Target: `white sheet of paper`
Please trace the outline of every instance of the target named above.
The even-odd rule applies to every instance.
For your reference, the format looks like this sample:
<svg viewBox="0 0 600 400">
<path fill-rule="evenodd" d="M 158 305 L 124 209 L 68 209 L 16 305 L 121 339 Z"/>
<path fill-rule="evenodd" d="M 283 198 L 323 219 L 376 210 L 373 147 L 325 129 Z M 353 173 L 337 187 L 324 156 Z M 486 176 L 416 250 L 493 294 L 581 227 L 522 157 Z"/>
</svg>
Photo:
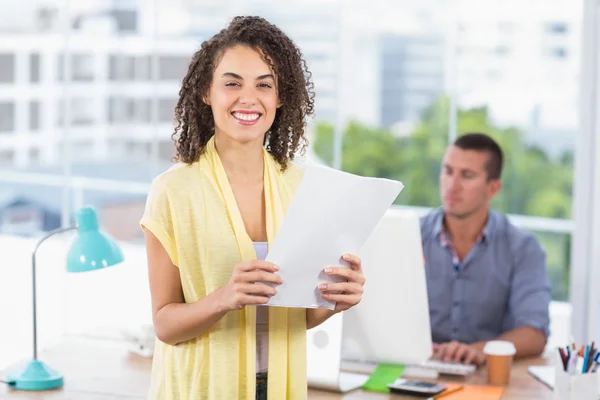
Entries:
<svg viewBox="0 0 600 400">
<path fill-rule="evenodd" d="M 305 174 L 289 207 L 287 213 L 267 255 L 266 260 L 280 266 L 279 274 L 284 283 L 276 286 L 277 294 L 271 297 L 267 305 L 272 306 L 333 309 L 336 304 L 322 298 L 318 284 L 333 282 L 337 279 L 326 275 L 323 271 L 326 266 L 350 266 L 340 258 L 344 253 L 357 254 L 387 210 L 404 187 L 400 182 L 386 179 L 362 177 L 325 167 L 311 165 L 306 167 Z"/>
</svg>

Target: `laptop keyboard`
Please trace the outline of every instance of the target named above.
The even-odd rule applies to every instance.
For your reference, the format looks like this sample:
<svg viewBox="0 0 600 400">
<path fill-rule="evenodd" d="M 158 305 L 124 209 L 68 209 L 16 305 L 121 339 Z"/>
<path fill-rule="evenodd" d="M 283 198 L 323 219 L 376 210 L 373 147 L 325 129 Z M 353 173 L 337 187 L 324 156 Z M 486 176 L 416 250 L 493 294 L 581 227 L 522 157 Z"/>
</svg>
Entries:
<svg viewBox="0 0 600 400">
<path fill-rule="evenodd" d="M 466 376 L 471 374 L 476 371 L 476 366 L 453 362 L 444 362 L 437 360 L 429 360 L 417 366 L 423 368 L 436 370 L 439 374 L 453 375 Z"/>
<path fill-rule="evenodd" d="M 437 360 L 428 360 L 421 364 L 411 365 L 412 366 L 424 369 L 430 369 L 436 371 L 440 374 L 448 375 L 467 376 L 473 374 L 476 370 L 476 366 L 453 362 L 444 362 Z M 341 364 L 341 370 L 348 372 L 362 374 L 371 374 L 375 369 L 378 363 L 368 362 L 364 362 L 352 360 L 343 360 Z"/>
</svg>

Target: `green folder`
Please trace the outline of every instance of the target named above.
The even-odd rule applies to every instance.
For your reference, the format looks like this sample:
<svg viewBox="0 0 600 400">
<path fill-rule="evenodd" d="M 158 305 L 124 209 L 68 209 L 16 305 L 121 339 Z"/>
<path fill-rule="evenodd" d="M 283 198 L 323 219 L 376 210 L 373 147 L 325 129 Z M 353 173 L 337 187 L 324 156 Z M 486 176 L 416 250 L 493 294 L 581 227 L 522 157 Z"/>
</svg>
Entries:
<svg viewBox="0 0 600 400">
<path fill-rule="evenodd" d="M 387 385 L 392 383 L 403 374 L 404 365 L 390 364 L 379 364 L 369 378 L 362 388 L 365 390 L 385 393 L 389 393 L 390 391 Z"/>
</svg>

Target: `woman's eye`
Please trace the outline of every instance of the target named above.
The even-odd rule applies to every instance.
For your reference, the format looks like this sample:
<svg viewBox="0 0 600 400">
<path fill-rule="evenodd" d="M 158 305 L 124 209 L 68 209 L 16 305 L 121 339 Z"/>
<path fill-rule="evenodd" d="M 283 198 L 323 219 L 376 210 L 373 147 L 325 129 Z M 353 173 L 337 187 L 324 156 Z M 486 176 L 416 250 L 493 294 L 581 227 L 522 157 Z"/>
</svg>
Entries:
<svg viewBox="0 0 600 400">
<path fill-rule="evenodd" d="M 258 87 L 265 88 L 269 88 L 269 89 L 273 87 L 270 84 L 266 83 L 262 83 L 258 85 L 260 86 Z"/>
<path fill-rule="evenodd" d="M 227 82 L 225 86 L 229 87 L 238 86 L 240 85 L 236 82 L 229 82 L 228 84 Z"/>
</svg>

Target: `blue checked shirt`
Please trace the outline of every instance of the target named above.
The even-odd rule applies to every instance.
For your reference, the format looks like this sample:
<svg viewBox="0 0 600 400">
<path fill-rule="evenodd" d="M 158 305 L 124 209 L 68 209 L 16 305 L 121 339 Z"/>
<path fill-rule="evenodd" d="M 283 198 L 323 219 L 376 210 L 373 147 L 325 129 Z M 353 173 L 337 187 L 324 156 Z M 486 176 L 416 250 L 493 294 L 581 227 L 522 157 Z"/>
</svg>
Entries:
<svg viewBox="0 0 600 400">
<path fill-rule="evenodd" d="M 513 226 L 505 216 L 490 210 L 488 221 L 482 233 L 464 260 L 459 260 L 443 225 L 443 210 L 439 209 L 421 218 L 421 229 L 425 263 L 431 326 L 433 343 L 442 343 L 454 340 L 465 343 L 494 339 L 501 334 L 517 327 L 530 326 L 549 336 L 549 304 L 551 299 L 550 286 L 546 270 L 545 253 L 534 236 Z"/>
</svg>

